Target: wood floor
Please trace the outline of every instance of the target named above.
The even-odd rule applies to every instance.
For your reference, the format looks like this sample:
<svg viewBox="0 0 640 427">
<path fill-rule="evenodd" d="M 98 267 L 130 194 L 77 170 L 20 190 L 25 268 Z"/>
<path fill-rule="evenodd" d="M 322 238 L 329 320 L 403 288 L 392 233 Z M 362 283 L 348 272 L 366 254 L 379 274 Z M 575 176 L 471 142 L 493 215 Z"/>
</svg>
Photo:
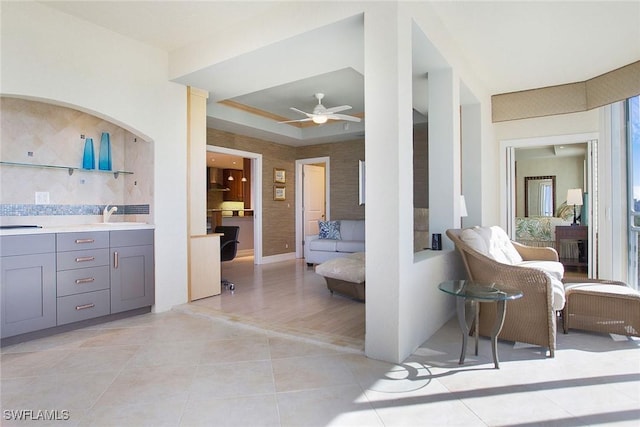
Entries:
<svg viewBox="0 0 640 427">
<path fill-rule="evenodd" d="M 323 277 L 316 274 L 313 267 L 308 267 L 303 260 L 294 260 L 270 264 L 253 265 L 253 257 L 241 257 L 229 262 L 222 263 L 222 277 L 234 283 L 236 288 L 233 293 L 223 288 L 221 295 L 194 301 L 181 309 L 239 322 L 243 324 L 338 346 L 358 351 L 364 351 L 365 321 L 365 304 L 337 294 L 330 294 Z M 567 271 L 566 276 L 574 279 L 587 276 L 584 271 Z"/>
<path fill-rule="evenodd" d="M 365 320 L 365 304 L 337 294 L 330 293 L 322 276 L 317 275 L 313 267 L 307 267 L 303 260 L 293 260 L 270 264 L 253 265 L 253 257 L 242 257 L 222 264 L 222 277 L 234 283 L 236 288 L 233 293 L 223 288 L 221 295 L 195 301 L 189 304 L 189 309 L 241 322 L 245 324 L 336 345 L 360 351 L 364 350 Z"/>
</svg>

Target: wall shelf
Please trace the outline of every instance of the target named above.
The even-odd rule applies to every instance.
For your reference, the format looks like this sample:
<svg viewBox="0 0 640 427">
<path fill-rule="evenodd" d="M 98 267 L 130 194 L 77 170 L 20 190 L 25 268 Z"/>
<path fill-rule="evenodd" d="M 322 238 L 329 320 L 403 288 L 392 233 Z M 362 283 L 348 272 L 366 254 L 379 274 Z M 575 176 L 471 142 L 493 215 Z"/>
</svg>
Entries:
<svg viewBox="0 0 640 427">
<path fill-rule="evenodd" d="M 70 177 L 76 170 L 84 172 L 97 173 L 105 173 L 112 174 L 116 180 L 120 174 L 128 174 L 132 175 L 133 172 L 121 170 L 111 171 L 95 169 L 85 169 L 77 167 L 54 165 L 36 164 L 24 163 L 12 162 L 0 161 L 0 165 L 5 166 L 29 167 L 38 168 L 56 169 L 67 170 Z"/>
</svg>

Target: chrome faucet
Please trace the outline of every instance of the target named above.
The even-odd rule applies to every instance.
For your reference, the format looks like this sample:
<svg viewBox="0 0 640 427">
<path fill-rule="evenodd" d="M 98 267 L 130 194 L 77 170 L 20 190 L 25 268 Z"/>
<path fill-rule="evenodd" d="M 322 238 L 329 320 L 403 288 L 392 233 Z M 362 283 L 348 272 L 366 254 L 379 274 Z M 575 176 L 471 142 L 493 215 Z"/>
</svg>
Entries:
<svg viewBox="0 0 640 427">
<path fill-rule="evenodd" d="M 106 205 L 103 211 L 103 223 L 105 223 L 109 222 L 110 216 L 115 212 L 118 210 L 117 206 L 114 206 L 109 209 L 109 205 Z"/>
</svg>

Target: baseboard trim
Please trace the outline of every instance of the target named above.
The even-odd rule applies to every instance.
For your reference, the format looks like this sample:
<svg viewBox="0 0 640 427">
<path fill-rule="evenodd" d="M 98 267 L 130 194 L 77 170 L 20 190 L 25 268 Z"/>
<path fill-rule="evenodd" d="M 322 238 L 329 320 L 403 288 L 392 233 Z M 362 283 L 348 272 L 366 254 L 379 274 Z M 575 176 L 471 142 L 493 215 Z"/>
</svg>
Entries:
<svg viewBox="0 0 640 427">
<path fill-rule="evenodd" d="M 240 250 L 240 248 L 237 252 L 236 257 L 243 257 L 250 256 L 254 256 L 254 250 L 252 249 L 244 249 Z"/>
<path fill-rule="evenodd" d="M 295 260 L 296 256 L 295 252 L 291 252 L 287 253 L 275 255 L 264 257 L 262 257 L 260 264 L 266 264 L 279 262 L 291 260 Z"/>
</svg>

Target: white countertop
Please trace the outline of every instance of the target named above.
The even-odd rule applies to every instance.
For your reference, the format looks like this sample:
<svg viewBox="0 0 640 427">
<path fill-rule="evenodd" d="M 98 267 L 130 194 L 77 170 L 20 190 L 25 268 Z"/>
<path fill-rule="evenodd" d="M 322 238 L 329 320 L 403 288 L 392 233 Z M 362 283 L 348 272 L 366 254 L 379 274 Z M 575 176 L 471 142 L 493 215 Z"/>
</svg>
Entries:
<svg viewBox="0 0 640 427">
<path fill-rule="evenodd" d="M 0 236 L 37 234 L 56 233 L 78 232 L 97 231 L 110 231 L 123 230 L 146 229 L 155 229 L 154 225 L 141 222 L 111 222 L 109 223 L 82 224 L 76 225 L 52 226 L 45 226 L 37 228 L 20 228 L 0 229 Z"/>
</svg>

